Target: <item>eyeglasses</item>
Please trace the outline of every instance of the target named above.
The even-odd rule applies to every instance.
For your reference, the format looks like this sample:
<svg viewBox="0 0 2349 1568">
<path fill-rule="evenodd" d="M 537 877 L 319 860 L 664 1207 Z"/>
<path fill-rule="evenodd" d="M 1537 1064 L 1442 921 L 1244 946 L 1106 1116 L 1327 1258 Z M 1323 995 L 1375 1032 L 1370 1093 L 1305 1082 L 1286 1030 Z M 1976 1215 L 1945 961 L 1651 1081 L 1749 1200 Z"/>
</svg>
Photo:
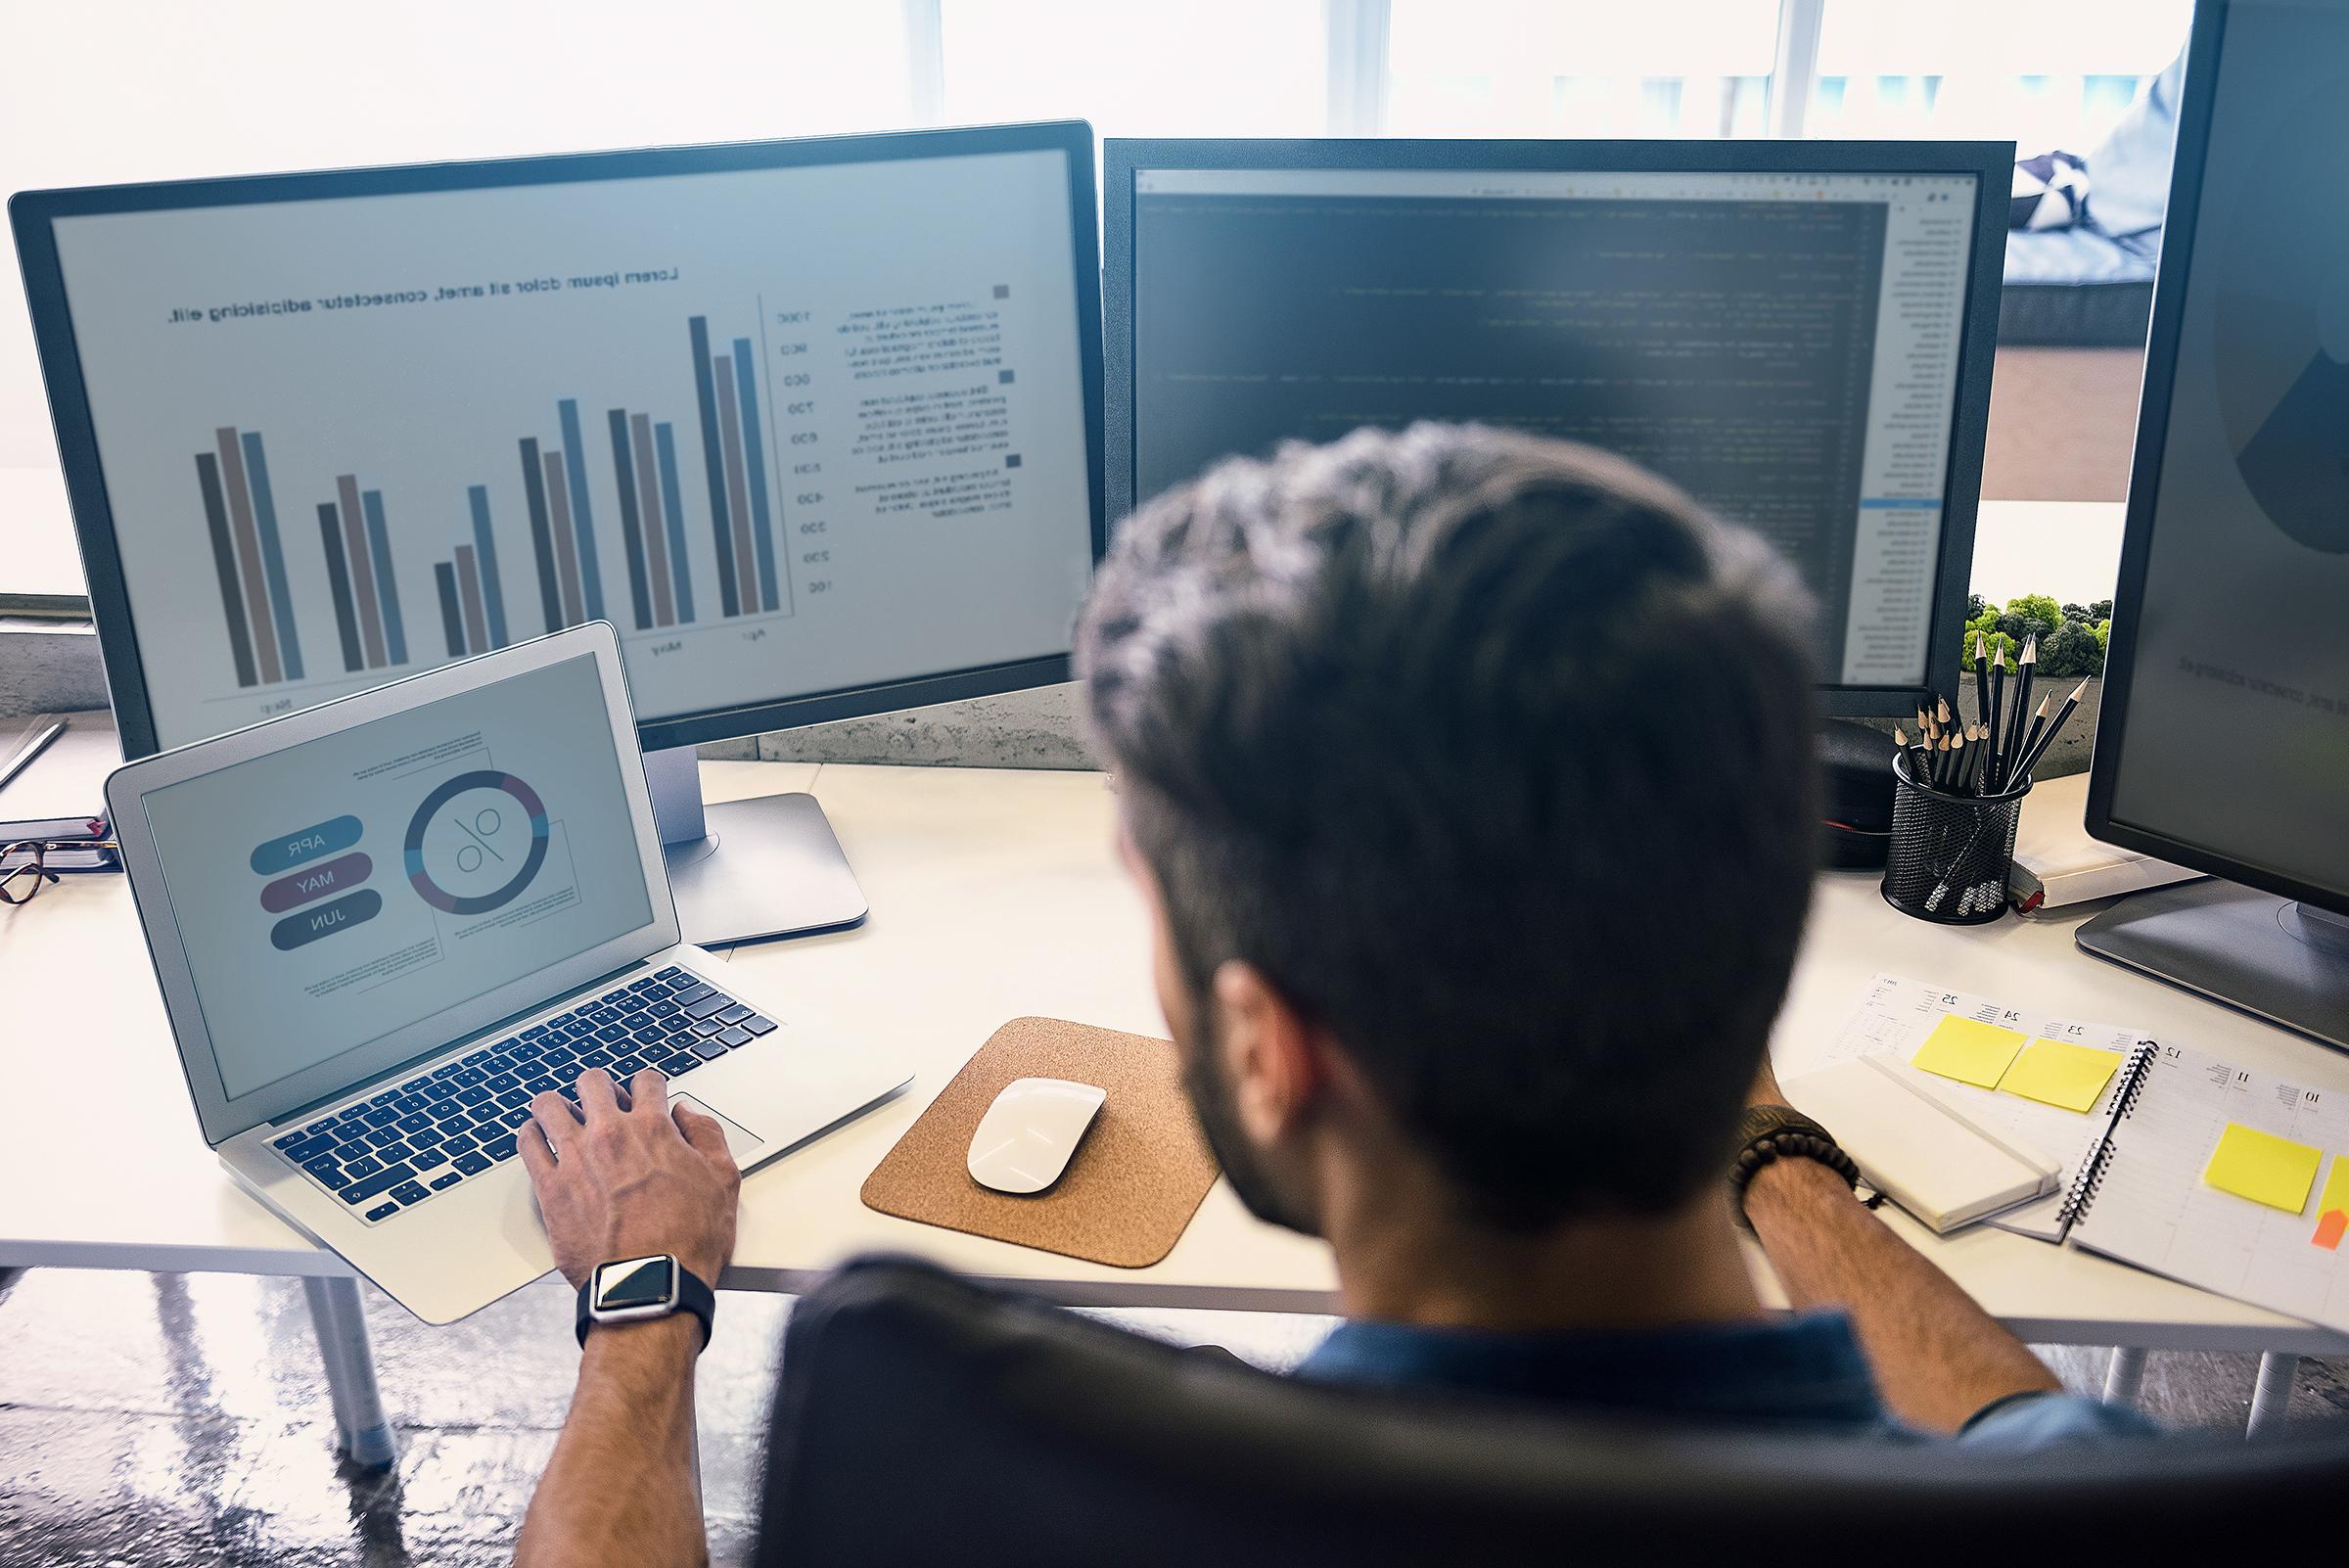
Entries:
<svg viewBox="0 0 2349 1568">
<path fill-rule="evenodd" d="M 47 856 L 53 852 L 102 852 L 109 865 L 118 863 L 114 857 L 118 853 L 118 844 L 111 839 L 62 841 L 27 841 L 0 846 L 0 904 L 21 905 L 30 902 L 45 887 L 61 880 L 58 872 L 48 869 Z"/>
</svg>

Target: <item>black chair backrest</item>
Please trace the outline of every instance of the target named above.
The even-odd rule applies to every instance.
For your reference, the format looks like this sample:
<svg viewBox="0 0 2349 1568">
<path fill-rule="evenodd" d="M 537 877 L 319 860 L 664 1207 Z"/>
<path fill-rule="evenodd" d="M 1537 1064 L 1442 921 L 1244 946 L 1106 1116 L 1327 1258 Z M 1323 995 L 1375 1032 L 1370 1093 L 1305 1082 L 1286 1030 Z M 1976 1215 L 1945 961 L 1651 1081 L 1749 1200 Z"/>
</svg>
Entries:
<svg viewBox="0 0 2349 1568">
<path fill-rule="evenodd" d="M 920 1263 L 885 1259 L 851 1266 L 800 1303 L 789 1325 L 774 1410 L 758 1563 L 1044 1568 L 1099 1564 L 1199 1568 L 1313 1568 L 1325 1564 L 1584 1564 L 1874 1562 L 2006 1568 L 2006 1560 L 2164 1563 L 2183 1550 L 2238 1551 L 2248 1543 L 2324 1515 L 2324 1498 L 2349 1496 L 2349 1435 L 2314 1434 L 2262 1445 L 2185 1439 L 2082 1446 L 2030 1456 L 1986 1456 L 1940 1445 L 1759 1438 L 1571 1418 L 1529 1407 L 1319 1387 L 1140 1338 L 1095 1321 L 967 1283 Z"/>
</svg>

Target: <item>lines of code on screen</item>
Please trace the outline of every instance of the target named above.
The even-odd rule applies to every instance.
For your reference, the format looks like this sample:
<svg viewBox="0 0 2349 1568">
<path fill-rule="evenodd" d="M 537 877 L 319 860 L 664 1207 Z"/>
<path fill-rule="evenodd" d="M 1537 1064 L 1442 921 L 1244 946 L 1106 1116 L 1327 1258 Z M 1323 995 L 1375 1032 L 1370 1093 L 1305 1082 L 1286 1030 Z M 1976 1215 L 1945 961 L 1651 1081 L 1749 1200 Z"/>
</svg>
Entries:
<svg viewBox="0 0 2349 1568">
<path fill-rule="evenodd" d="M 1354 197 L 1146 196 L 1137 208 L 1135 300 L 1135 483 L 1142 496 L 1187 479 L 1226 454 L 1265 454 L 1283 439 L 1328 440 L 1363 425 L 1399 427 L 1418 419 L 1479 421 L 1583 440 L 1623 454 L 1676 481 L 1720 515 L 1752 526 L 1791 558 L 1825 607 L 1819 623 L 1822 669 L 1839 669 L 1862 482 L 1886 225 L 1882 203 L 1642 199 L 1479 200 Z"/>
</svg>

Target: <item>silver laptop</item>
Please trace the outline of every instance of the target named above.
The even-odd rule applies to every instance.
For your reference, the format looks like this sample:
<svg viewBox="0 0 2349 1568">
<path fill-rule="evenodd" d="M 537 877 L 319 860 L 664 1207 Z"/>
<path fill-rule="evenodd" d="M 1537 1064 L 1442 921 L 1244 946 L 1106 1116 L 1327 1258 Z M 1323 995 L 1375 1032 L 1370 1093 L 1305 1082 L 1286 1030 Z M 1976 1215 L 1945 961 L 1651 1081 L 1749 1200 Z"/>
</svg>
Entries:
<svg viewBox="0 0 2349 1568">
<path fill-rule="evenodd" d="M 570 1087 L 592 1065 L 625 1080 L 648 1065 L 669 1076 L 670 1093 L 717 1116 L 747 1172 L 902 1089 L 911 1075 L 890 1052 L 823 1028 L 789 997 L 747 985 L 679 937 L 614 631 L 596 622 L 129 764 L 109 779 L 107 800 L 204 1135 L 239 1183 L 430 1323 L 451 1322 L 540 1275 L 553 1264 L 518 1152 L 535 1093 Z"/>
</svg>

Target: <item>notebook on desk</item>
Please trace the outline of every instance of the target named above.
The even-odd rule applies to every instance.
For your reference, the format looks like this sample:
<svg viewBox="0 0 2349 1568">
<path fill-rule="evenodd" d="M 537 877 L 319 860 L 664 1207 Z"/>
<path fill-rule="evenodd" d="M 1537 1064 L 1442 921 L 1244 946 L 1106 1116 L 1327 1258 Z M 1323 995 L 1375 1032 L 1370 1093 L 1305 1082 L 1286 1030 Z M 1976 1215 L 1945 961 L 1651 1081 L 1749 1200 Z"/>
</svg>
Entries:
<svg viewBox="0 0 2349 1568">
<path fill-rule="evenodd" d="M 2113 1115 L 2080 1165 L 2061 1211 L 2065 1231 L 2079 1246 L 2176 1279 L 2349 1333 L 2349 1094 L 2314 1088 L 2180 1046 L 2148 1042 L 2134 1052 L 2120 1075 Z"/>
<path fill-rule="evenodd" d="M 89 841 L 88 847 L 53 848 L 45 854 L 45 867 L 58 871 L 110 869 L 119 863 L 115 852 L 101 843 L 107 839 L 105 780 L 122 762 L 117 733 L 110 712 L 99 710 L 0 720 L 0 847 L 34 840 L 69 845 L 77 840 Z M 0 860 L 0 871 L 18 862 Z"/>
</svg>

